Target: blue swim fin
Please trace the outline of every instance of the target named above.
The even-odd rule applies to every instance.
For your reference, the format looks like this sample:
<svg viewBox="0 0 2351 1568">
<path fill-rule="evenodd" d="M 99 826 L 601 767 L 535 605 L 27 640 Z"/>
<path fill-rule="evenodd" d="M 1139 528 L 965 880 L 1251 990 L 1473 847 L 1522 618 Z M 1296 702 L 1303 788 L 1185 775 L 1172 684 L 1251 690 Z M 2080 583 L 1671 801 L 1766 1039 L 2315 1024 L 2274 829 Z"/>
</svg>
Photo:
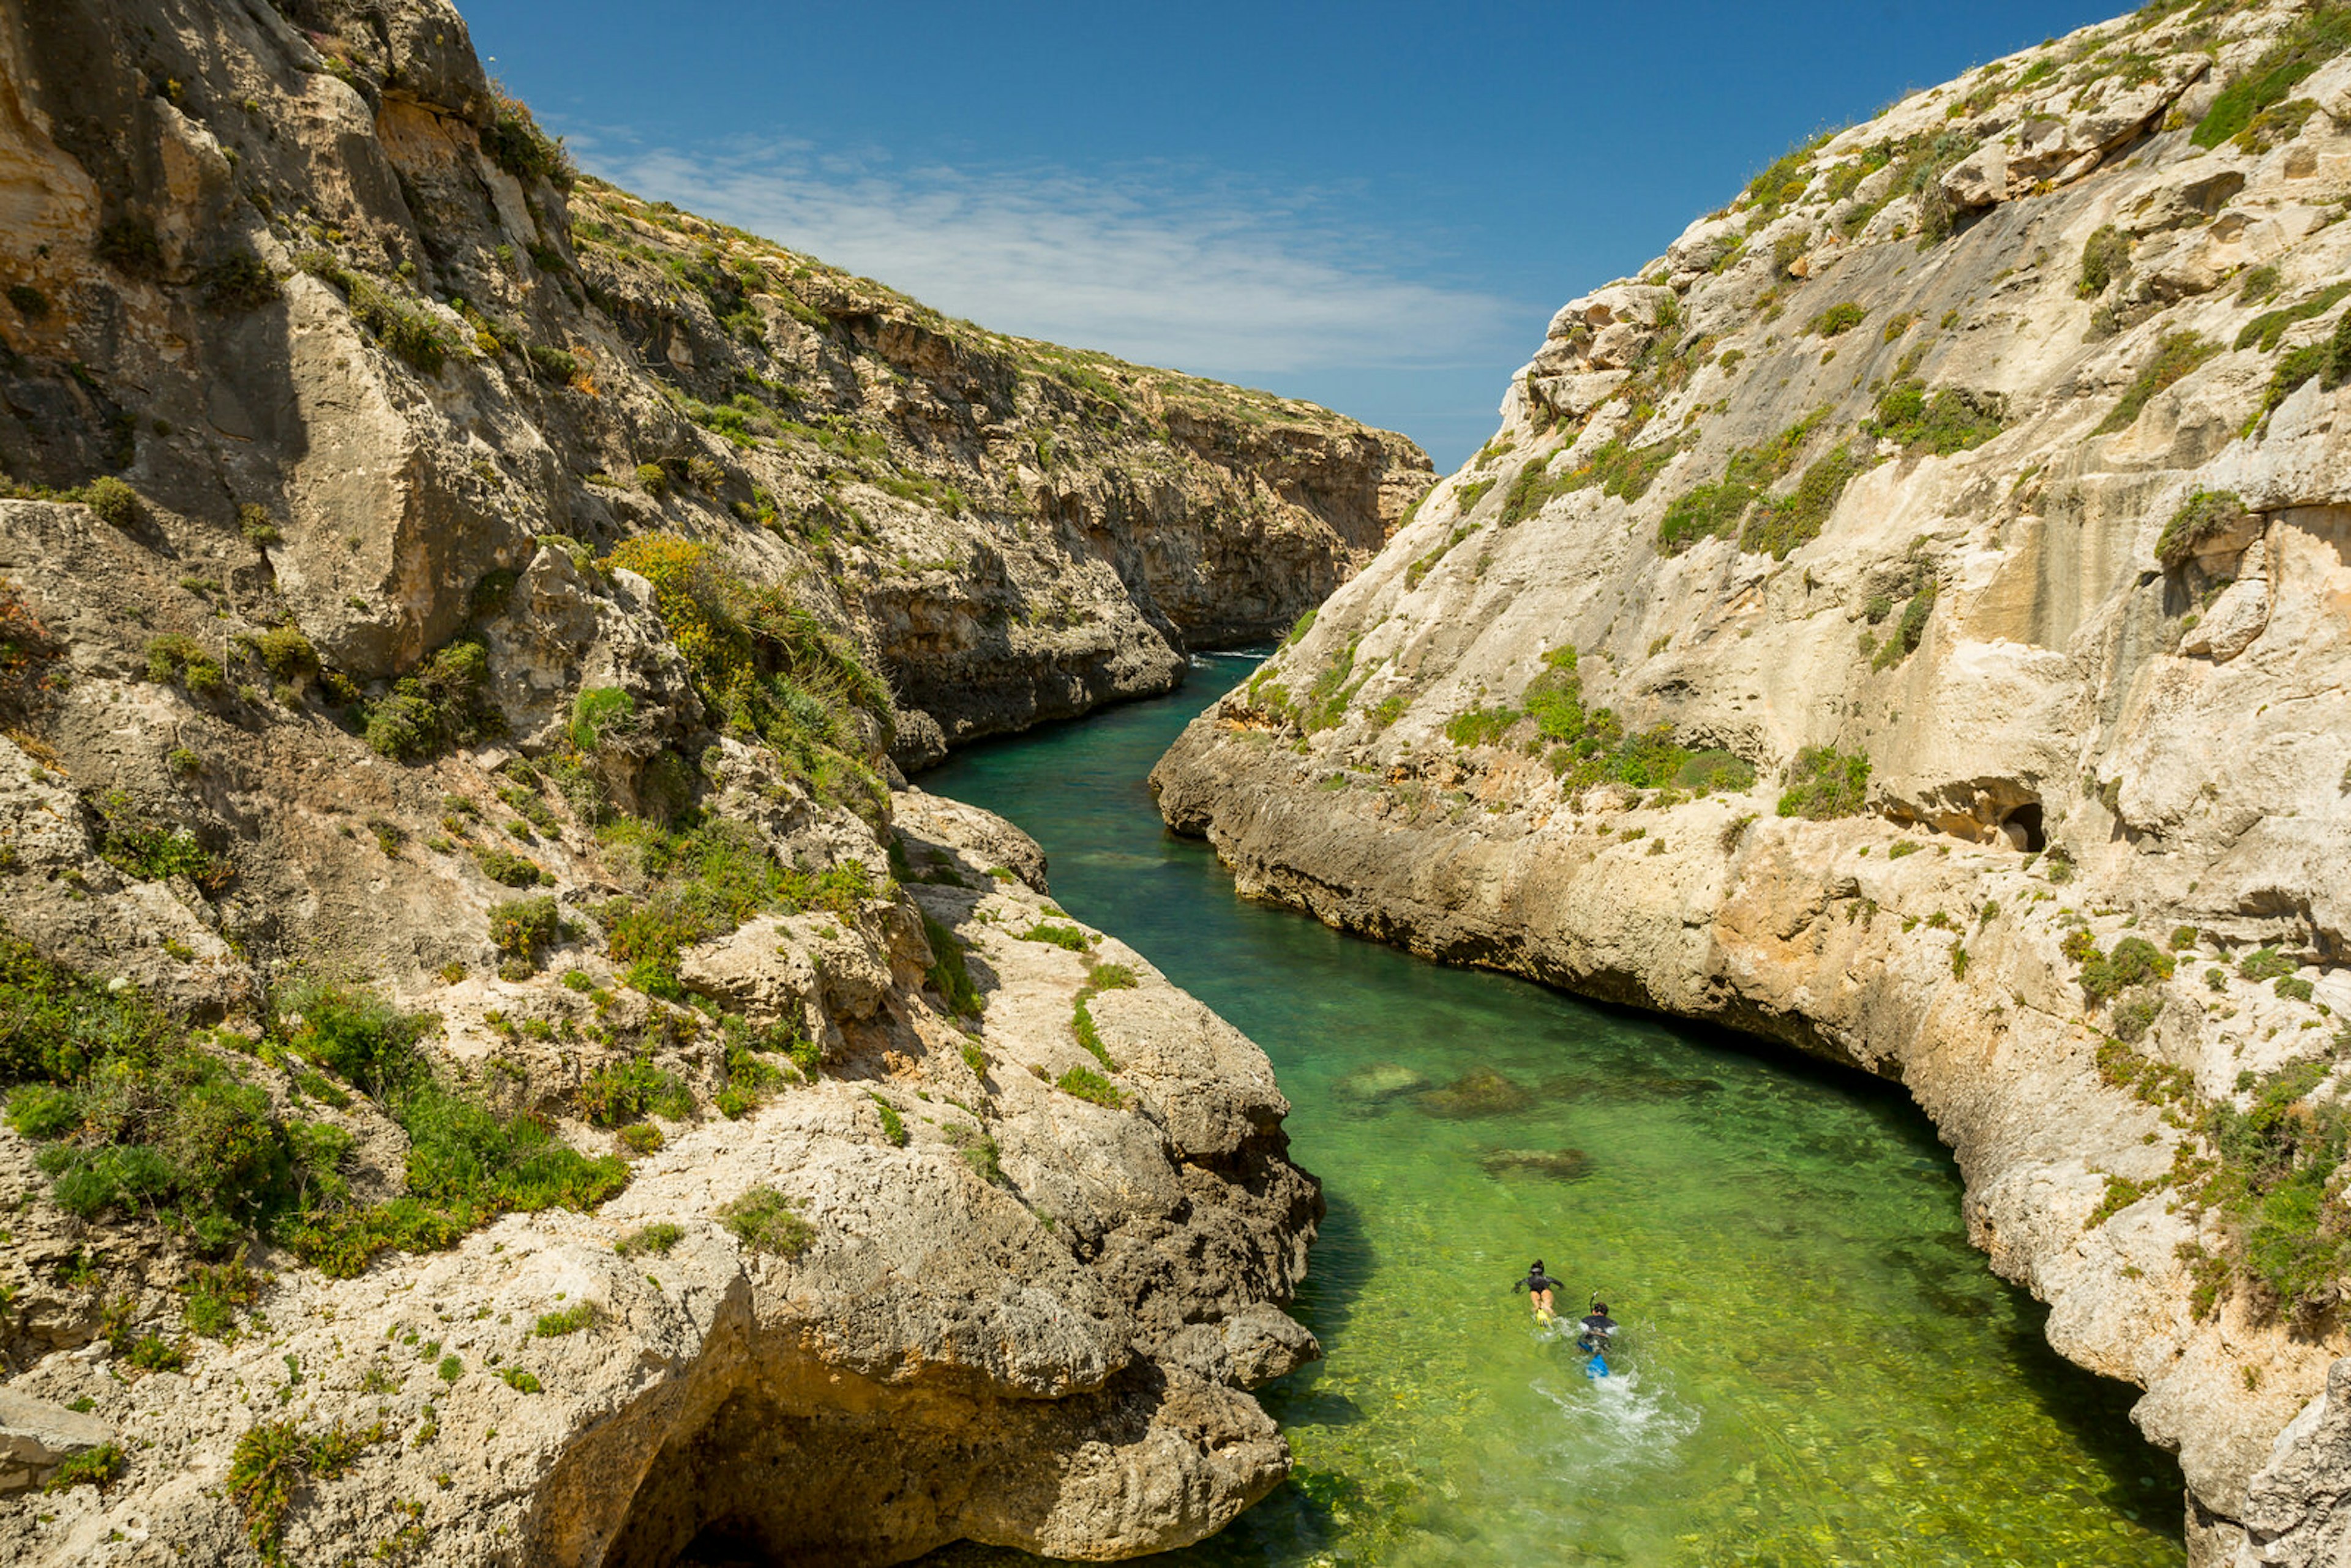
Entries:
<svg viewBox="0 0 2351 1568">
<path fill-rule="evenodd" d="M 1585 1364 L 1584 1370 L 1585 1375 L 1590 1378 L 1602 1378 L 1612 1375 L 1604 1354 L 1595 1352 Z"/>
</svg>

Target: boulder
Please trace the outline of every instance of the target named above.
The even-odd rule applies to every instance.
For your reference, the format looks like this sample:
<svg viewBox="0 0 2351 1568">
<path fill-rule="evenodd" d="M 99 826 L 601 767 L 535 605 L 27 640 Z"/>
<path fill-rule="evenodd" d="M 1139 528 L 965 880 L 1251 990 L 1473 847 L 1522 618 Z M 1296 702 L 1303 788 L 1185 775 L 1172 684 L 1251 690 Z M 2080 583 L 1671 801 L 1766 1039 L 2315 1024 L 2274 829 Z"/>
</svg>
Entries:
<svg viewBox="0 0 2351 1568">
<path fill-rule="evenodd" d="M 104 1419 L 29 1396 L 7 1386 L 0 1386 L 0 1493 L 25 1491 L 47 1483 L 64 1461 L 114 1440 L 114 1430 Z"/>
</svg>

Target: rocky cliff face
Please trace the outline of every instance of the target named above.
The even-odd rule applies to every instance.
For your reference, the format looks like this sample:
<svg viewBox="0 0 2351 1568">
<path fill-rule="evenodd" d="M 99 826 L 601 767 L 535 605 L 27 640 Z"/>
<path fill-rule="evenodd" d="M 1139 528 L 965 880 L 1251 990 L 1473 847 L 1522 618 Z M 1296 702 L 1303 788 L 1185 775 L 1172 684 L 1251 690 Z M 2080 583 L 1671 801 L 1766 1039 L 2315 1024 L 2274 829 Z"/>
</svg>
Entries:
<svg viewBox="0 0 2351 1568">
<path fill-rule="evenodd" d="M 896 788 L 892 759 L 1175 681 L 1186 646 L 1277 626 L 1364 559 L 1428 480 L 1409 444 L 1282 401 L 986 332 L 765 243 L 590 183 L 482 75 L 459 17 L 441 4 L 91 4 L 0 12 L 0 1092 L 1 1558 L 42 1563 L 303 1560 L 664 1563 L 692 1543 L 878 1563 L 966 1537 L 1069 1557 L 1120 1557 L 1196 1540 L 1279 1482 L 1288 1451 L 1246 1390 L 1316 1354 L 1280 1309 L 1301 1276 L 1321 1200 L 1284 1154 L 1284 1103 L 1256 1049 L 1123 948 L 1051 908 L 1037 847 L 1002 821 Z"/>
<path fill-rule="evenodd" d="M 1430 954 L 1748 1030 L 1902 1081 L 1959 1155 L 1970 1230 L 1998 1270 L 2052 1303 L 2051 1340 L 2077 1362 L 2146 1387 L 2137 1422 L 2183 1460 L 2195 1562 L 2331 1563 L 2341 1552 L 2344 1237 L 2346 867 L 2351 864 L 2351 450 L 2344 446 L 2351 365 L 2351 11 L 2330 5 L 2158 5 L 1985 68 L 1783 157 L 1642 272 L 1567 304 L 1503 402 L 1501 430 L 1255 679 L 1196 724 L 1154 774 L 1170 823 L 1210 837 L 1247 889 Z"/>
<path fill-rule="evenodd" d="M 1173 685 L 1186 646 L 1258 637 L 1284 626 L 1368 557 L 1428 483 L 1427 462 L 1410 443 L 1300 403 L 987 331 L 765 241 L 573 176 L 561 152 L 484 77 L 460 18 L 444 4 L 153 5 L 97 0 L 13 13 L 0 39 L 0 162 L 11 196 L 0 469 L 28 495 L 117 476 L 158 549 L 206 557 L 235 599 L 263 596 L 296 617 L 329 664 L 364 681 L 403 674 L 464 628 L 484 580 L 521 569 L 535 538 L 558 534 L 597 549 L 651 529 L 716 538 L 769 579 L 799 580 L 898 685 L 902 760 L 932 760 L 946 743 Z"/>
</svg>

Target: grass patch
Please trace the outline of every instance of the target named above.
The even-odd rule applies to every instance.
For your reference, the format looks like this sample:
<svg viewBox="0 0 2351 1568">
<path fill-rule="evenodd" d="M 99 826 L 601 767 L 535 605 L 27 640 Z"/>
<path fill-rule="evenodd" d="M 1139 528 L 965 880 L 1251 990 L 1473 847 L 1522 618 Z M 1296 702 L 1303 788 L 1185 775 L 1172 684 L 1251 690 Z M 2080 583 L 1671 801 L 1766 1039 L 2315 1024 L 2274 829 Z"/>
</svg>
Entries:
<svg viewBox="0 0 2351 1568">
<path fill-rule="evenodd" d="M 2325 64 L 2351 47 L 2351 6 L 2325 4 L 2296 18 L 2262 57 L 2224 88 L 2192 131 L 2189 141 L 2199 148 L 2214 148 L 2248 131 L 2263 111 L 2286 102 L 2294 89 Z"/>
<path fill-rule="evenodd" d="M 970 976 L 964 945 L 950 928 L 925 913 L 923 917 L 925 933 L 935 959 L 925 977 L 953 1012 L 959 1016 L 976 1018 L 984 1015 L 986 1002 Z"/>
<path fill-rule="evenodd" d="M 1054 1083 L 1058 1089 L 1077 1098 L 1114 1110 L 1124 1110 L 1128 1097 L 1105 1077 L 1085 1067 L 1075 1067 L 1065 1071 Z"/>
<path fill-rule="evenodd" d="M 849 642 L 776 588 L 753 585 L 722 570 L 705 546 L 671 534 L 652 534 L 623 541 L 607 559 L 607 564 L 637 571 L 651 580 L 664 623 L 689 667 L 699 693 L 732 734 L 766 742 L 786 767 L 821 797 L 845 805 L 878 823 L 886 812 L 887 792 L 868 758 L 871 732 L 887 746 L 893 708 L 888 686 L 864 666 Z"/>
<path fill-rule="evenodd" d="M 684 1237 L 684 1231 L 677 1224 L 664 1221 L 650 1224 L 631 1232 L 614 1244 L 615 1253 L 626 1257 L 651 1255 L 666 1256 Z"/>
<path fill-rule="evenodd" d="M 1753 553 L 1768 553 L 1780 559 L 1819 534 L 1848 483 L 1866 466 L 1843 442 L 1807 467 L 1794 490 L 1784 497 L 1767 497 L 1757 505 L 1740 531 L 1740 549 Z"/>
<path fill-rule="evenodd" d="M 2219 346 L 2189 329 L 2168 334 L 2160 340 L 2150 361 L 2126 388 L 2116 406 L 2094 434 L 2109 434 L 2130 427 L 2152 398 L 2172 386 L 2220 350 Z"/>
<path fill-rule="evenodd" d="M 815 1228 L 797 1212 L 795 1202 L 770 1186 L 756 1186 L 717 1210 L 717 1218 L 747 1250 L 772 1252 L 789 1260 L 799 1257 L 815 1239 Z"/>
<path fill-rule="evenodd" d="M 63 1460 L 43 1490 L 47 1493 L 57 1493 L 78 1485 L 90 1485 L 103 1490 L 128 1469 L 128 1457 L 119 1444 L 110 1441 Z"/>
<path fill-rule="evenodd" d="M 1859 814 L 1864 809 L 1871 762 L 1865 754 L 1840 754 L 1834 747 L 1804 747 L 1791 763 L 1786 786 L 1777 804 L 1777 815 L 1822 821 Z"/>
<path fill-rule="evenodd" d="M 1907 379 L 1889 388 L 1878 400 L 1869 433 L 1894 440 L 1907 449 L 1944 456 L 1981 445 L 2001 434 L 2006 416 L 2006 401 L 1998 394 L 1949 387 L 1936 390 L 1930 397 L 1922 382 Z"/>
<path fill-rule="evenodd" d="M 2158 559 L 2167 569 L 2177 570 L 2184 566 L 2200 545 L 2222 532 L 2247 512 L 2241 497 L 2232 491 L 2208 491 L 2198 489 L 2186 499 L 2167 523 L 2155 548 Z"/>
<path fill-rule="evenodd" d="M 529 1337 L 537 1338 L 559 1338 L 590 1328 L 598 1320 L 598 1312 L 592 1302 L 580 1301 L 569 1307 L 541 1315 L 536 1320 Z"/>
<path fill-rule="evenodd" d="M 1084 954 L 1089 948 L 1089 940 L 1084 933 L 1074 925 L 1057 925 L 1042 919 L 1034 923 L 1026 930 L 1016 934 L 1019 940 L 1050 945 L 1074 953 Z"/>
<path fill-rule="evenodd" d="M 381 1425 L 355 1434 L 339 1422 L 327 1432 L 306 1433 L 291 1420 L 260 1422 L 241 1436 L 234 1450 L 226 1479 L 228 1493 L 236 1500 L 246 1522 L 247 1542 L 266 1564 L 283 1563 L 282 1532 L 298 1491 L 308 1479 L 336 1479 L 350 1467 L 361 1448 L 382 1438 Z"/>
</svg>

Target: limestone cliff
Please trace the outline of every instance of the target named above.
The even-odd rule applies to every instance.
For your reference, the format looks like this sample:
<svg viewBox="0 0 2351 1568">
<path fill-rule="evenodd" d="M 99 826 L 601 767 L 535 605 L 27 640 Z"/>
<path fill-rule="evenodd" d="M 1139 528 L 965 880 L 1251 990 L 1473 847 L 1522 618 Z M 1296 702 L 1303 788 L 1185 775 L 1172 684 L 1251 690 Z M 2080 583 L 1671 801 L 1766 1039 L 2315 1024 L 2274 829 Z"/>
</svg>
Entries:
<svg viewBox="0 0 2351 1568">
<path fill-rule="evenodd" d="M 720 540 L 768 579 L 800 580 L 897 685 L 901 760 L 933 760 L 946 743 L 1173 685 L 1186 646 L 1264 636 L 1320 599 L 1375 549 L 1430 477 L 1410 442 L 1290 401 L 987 331 L 766 241 L 574 175 L 562 151 L 484 76 L 460 18 L 441 0 L 214 5 L 74 0 L 0 18 L 0 168 L 6 181 L 0 471 L 28 495 L 117 476 L 157 549 L 210 561 L 195 572 L 294 614 L 329 664 L 363 681 L 402 674 L 464 628 L 483 581 L 520 569 L 535 538 L 559 534 L 594 548 L 655 528 Z"/>
<path fill-rule="evenodd" d="M 2195 1562 L 2335 1563 L 2351 1529 L 2342 1455 L 2346 1108 L 2339 1097 L 2351 858 L 2351 9 L 2331 5 L 2166 3 L 1995 63 L 1787 154 L 1642 271 L 1567 304 L 1504 400 L 1500 431 L 1257 676 L 1192 727 L 1154 776 L 1169 822 L 1209 837 L 1247 889 L 1426 953 L 1751 1030 L 1904 1082 L 1959 1155 L 1970 1232 L 2001 1271 L 2052 1303 L 2051 1340 L 2076 1362 L 2144 1386 L 2137 1422 L 2183 1460 Z"/>
<path fill-rule="evenodd" d="M 1122 947 L 1050 906 L 1038 847 L 1000 821 L 892 786 L 949 741 L 1173 684 L 1187 646 L 1279 626 L 1365 559 L 1429 478 L 1410 444 L 1303 405 L 983 331 L 791 253 L 573 176 L 559 147 L 484 78 L 459 17 L 439 0 L 71 0 L 0 15 L 0 1559 L 62 1563 L 341 1560 L 664 1563 L 690 1544 L 881 1563 L 965 1537 L 1069 1557 L 1118 1558 L 1198 1539 L 1280 1480 L 1288 1450 L 1247 1390 L 1317 1353 L 1283 1313 L 1322 1208 L 1314 1182 L 1286 1161 L 1280 1094 L 1257 1049 Z"/>
</svg>

